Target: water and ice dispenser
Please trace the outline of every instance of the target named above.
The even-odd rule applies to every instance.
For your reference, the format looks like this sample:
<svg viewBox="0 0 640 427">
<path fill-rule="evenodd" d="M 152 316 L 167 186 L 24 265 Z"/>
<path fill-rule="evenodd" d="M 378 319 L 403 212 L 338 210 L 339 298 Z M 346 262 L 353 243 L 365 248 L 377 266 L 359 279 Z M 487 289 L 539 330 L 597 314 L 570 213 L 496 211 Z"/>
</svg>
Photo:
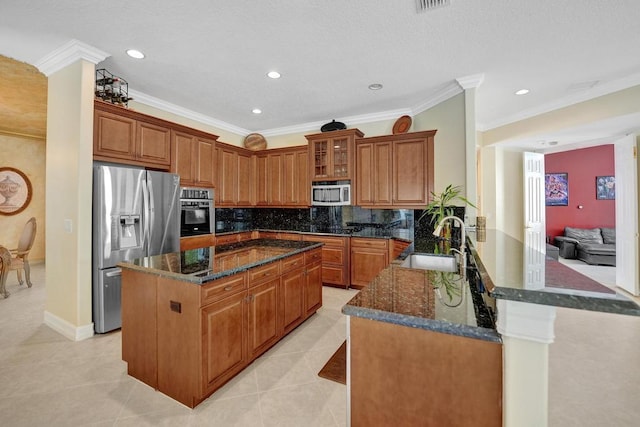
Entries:
<svg viewBox="0 0 640 427">
<path fill-rule="evenodd" d="M 118 237 L 113 241 L 113 249 L 117 250 L 140 247 L 142 243 L 141 217 L 139 214 L 130 214 L 128 215 L 120 215 L 116 217 L 116 229 L 114 235 Z"/>
</svg>

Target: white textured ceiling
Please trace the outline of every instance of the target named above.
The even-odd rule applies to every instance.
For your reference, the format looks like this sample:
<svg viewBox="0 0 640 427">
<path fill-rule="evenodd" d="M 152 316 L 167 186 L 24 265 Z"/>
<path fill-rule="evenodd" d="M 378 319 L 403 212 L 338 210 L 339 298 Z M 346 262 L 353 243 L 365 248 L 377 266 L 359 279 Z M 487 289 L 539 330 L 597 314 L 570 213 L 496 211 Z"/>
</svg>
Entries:
<svg viewBox="0 0 640 427">
<path fill-rule="evenodd" d="M 449 6 L 417 14 L 415 0 L 276 0 L 248 1 L 192 0 L 180 2 L 163 0 L 39 0 L 2 0 L 0 7 L 0 54 L 34 64 L 73 38 L 112 55 L 98 65 L 127 80 L 132 92 L 158 99 L 220 121 L 241 132 L 275 132 L 279 129 L 338 120 L 381 114 L 414 114 L 457 87 L 456 79 L 483 73 L 484 79 L 477 92 L 477 117 L 479 129 L 489 129 L 579 99 L 587 99 L 608 88 L 622 88 L 640 84 L 640 0 L 561 0 L 451 0 Z M 138 48 L 148 56 L 140 62 L 125 55 L 127 48 Z M 266 78 L 265 73 L 273 68 L 284 75 L 279 81 Z M 371 91 L 366 87 L 373 82 L 385 85 L 381 91 Z M 524 97 L 512 93 L 524 87 L 532 91 Z M 250 113 L 255 106 L 264 110 L 260 116 Z"/>
</svg>

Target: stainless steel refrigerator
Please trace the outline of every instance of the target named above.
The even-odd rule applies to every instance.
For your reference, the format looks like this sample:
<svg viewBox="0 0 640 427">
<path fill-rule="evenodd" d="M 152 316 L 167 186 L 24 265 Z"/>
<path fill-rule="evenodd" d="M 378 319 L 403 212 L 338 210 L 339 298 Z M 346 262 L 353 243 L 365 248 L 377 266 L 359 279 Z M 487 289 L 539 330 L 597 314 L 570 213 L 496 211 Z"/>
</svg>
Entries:
<svg viewBox="0 0 640 427">
<path fill-rule="evenodd" d="M 178 175 L 141 169 L 102 164 L 95 162 L 94 167 L 93 200 L 93 276 L 92 280 L 93 298 L 93 317 L 95 332 L 104 333 L 121 327 L 121 269 L 117 267 L 117 263 L 143 257 L 179 251 L 180 243 L 180 180 Z"/>
</svg>

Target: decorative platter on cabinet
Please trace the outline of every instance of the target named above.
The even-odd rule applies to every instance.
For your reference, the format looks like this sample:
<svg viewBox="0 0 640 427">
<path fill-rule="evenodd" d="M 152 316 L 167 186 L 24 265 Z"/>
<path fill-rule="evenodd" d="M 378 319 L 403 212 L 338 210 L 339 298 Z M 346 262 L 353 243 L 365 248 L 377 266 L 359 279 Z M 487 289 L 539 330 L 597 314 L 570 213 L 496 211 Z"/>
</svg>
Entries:
<svg viewBox="0 0 640 427">
<path fill-rule="evenodd" d="M 409 115 L 404 115 L 399 118 L 396 121 L 393 127 L 393 134 L 402 134 L 407 132 L 410 128 L 412 123 L 412 119 Z"/>
<path fill-rule="evenodd" d="M 259 150 L 263 150 L 267 148 L 267 142 L 264 136 L 258 133 L 252 133 L 247 135 L 244 140 L 244 144 L 245 148 L 256 151 Z"/>
</svg>

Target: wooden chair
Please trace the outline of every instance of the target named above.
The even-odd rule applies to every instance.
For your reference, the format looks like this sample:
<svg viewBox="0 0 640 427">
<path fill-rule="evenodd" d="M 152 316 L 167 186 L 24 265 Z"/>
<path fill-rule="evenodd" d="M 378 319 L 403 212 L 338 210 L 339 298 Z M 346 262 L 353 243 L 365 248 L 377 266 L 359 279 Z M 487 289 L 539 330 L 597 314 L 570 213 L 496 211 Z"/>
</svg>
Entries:
<svg viewBox="0 0 640 427">
<path fill-rule="evenodd" d="M 0 293 L 4 298 L 8 298 L 10 294 L 6 289 L 6 280 L 8 273 L 11 260 L 11 255 L 8 249 L 0 245 Z"/>
<path fill-rule="evenodd" d="M 28 255 L 33 245 L 35 239 L 37 227 L 36 224 L 36 219 L 33 217 L 28 220 L 23 229 L 17 248 L 10 250 L 12 257 L 9 266 L 9 270 L 16 270 L 18 279 L 20 286 L 24 283 L 22 279 L 22 272 L 24 269 L 27 285 L 29 288 L 33 286 L 30 279 L 30 266 L 28 260 Z"/>
</svg>

